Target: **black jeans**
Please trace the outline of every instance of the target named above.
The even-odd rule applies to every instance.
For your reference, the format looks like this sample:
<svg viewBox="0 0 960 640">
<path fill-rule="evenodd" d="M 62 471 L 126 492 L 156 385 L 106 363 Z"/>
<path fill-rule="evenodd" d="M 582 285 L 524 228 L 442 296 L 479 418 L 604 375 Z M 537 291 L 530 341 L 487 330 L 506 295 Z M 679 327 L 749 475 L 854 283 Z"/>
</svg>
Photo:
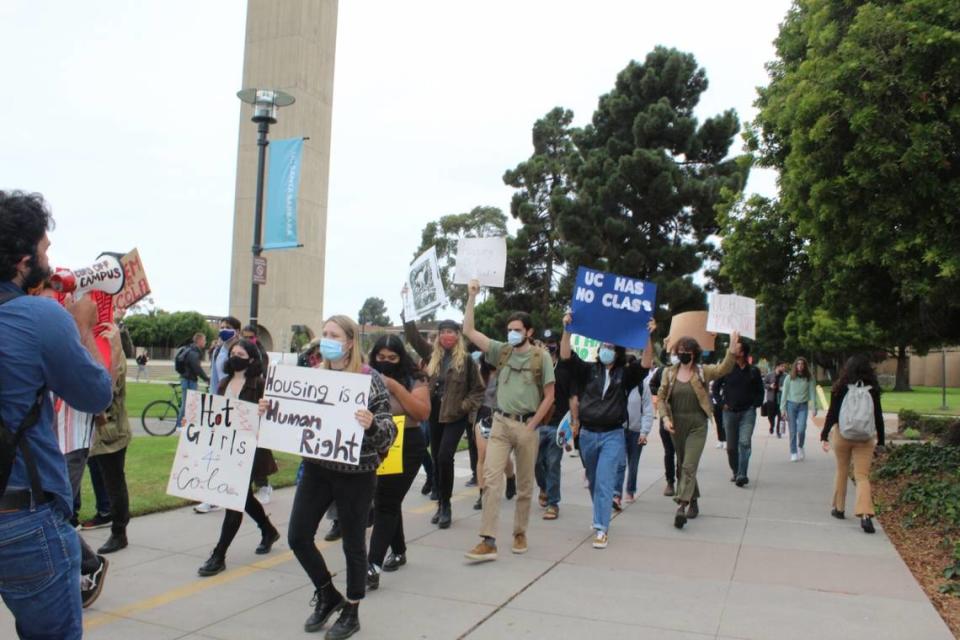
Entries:
<svg viewBox="0 0 960 640">
<path fill-rule="evenodd" d="M 213 553 L 225 558 L 226 553 L 239 530 L 243 517 L 243 513 L 229 509 L 225 511 L 220 538 Z M 254 497 L 252 492 L 248 486 L 245 508 L 245 512 L 253 518 L 263 535 L 276 531 L 260 502 Z"/>
<path fill-rule="evenodd" d="M 452 494 L 454 479 L 454 455 L 467 426 L 467 418 L 465 417 L 460 420 L 450 423 L 431 422 L 431 452 L 433 459 L 441 504 L 449 504 Z"/>
<path fill-rule="evenodd" d="M 110 501 L 111 527 L 112 533 L 116 535 L 125 535 L 127 525 L 130 519 L 128 490 L 125 475 L 125 458 L 127 447 L 113 453 L 97 455 L 90 459 L 99 469 L 104 484 Z"/>
<path fill-rule="evenodd" d="M 679 478 L 679 471 L 676 465 L 676 452 L 672 437 L 665 428 L 662 417 L 659 422 L 659 431 L 664 449 L 664 458 L 665 478 L 667 483 L 673 485 Z"/>
<path fill-rule="evenodd" d="M 714 404 L 714 420 L 719 442 L 725 442 L 726 440 L 725 430 L 723 422 L 723 412 L 722 405 Z"/>
<path fill-rule="evenodd" d="M 399 474 L 383 475 L 378 477 L 374 500 L 375 518 L 368 557 L 369 563 L 382 566 L 388 546 L 397 554 L 405 553 L 406 549 L 401 508 L 403 500 L 416 478 L 426 450 L 426 445 L 419 425 L 404 430 L 403 453 L 403 472 Z"/>
<path fill-rule="evenodd" d="M 312 462 L 306 462 L 304 466 L 304 473 L 296 491 L 288 528 L 288 544 L 318 591 L 330 582 L 331 575 L 322 556 L 314 541 L 321 519 L 331 504 L 336 504 L 342 535 L 342 547 L 346 559 L 347 587 L 346 598 L 352 601 L 358 601 L 364 598 L 367 561 L 365 538 L 366 525 L 376 477 L 374 471 L 359 473 L 346 473 L 334 471 Z"/>
</svg>

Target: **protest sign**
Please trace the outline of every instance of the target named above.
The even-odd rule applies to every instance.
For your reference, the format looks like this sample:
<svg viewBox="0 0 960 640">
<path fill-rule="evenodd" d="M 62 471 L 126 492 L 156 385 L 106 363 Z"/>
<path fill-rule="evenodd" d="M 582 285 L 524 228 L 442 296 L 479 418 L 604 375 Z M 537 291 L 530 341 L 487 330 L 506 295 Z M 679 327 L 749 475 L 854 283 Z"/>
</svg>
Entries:
<svg viewBox="0 0 960 640">
<path fill-rule="evenodd" d="M 354 416 L 357 410 L 366 408 L 370 385 L 370 375 L 341 372 L 323 369 L 271 364 L 268 369 L 264 396 L 268 401 L 268 407 L 261 420 L 259 447 L 351 465 L 358 465 L 364 431 Z"/>
<path fill-rule="evenodd" d="M 393 420 L 397 427 L 397 436 L 386 457 L 376 471 L 377 475 L 393 475 L 403 473 L 403 444 L 406 416 L 393 416 Z"/>
<path fill-rule="evenodd" d="M 468 284 L 473 279 L 478 279 L 482 286 L 503 288 L 504 283 L 506 264 L 506 239 L 502 237 L 488 237 L 486 238 L 460 238 L 458 242 L 454 284 Z"/>
<path fill-rule="evenodd" d="M 754 339 L 756 335 L 756 303 L 754 299 L 736 295 L 718 294 L 711 294 L 709 300 L 709 313 L 706 327 L 707 331 L 717 333 L 726 333 L 739 332 L 741 336 Z"/>
<path fill-rule="evenodd" d="M 405 317 L 407 321 L 416 320 L 446 304 L 447 299 L 442 282 L 435 248 L 431 247 L 417 258 L 410 266 L 407 278 L 403 292 Z"/>
<path fill-rule="evenodd" d="M 258 408 L 256 404 L 222 396 L 213 395 L 190 390 L 185 398 L 184 421 L 167 488 L 167 494 L 201 502 L 205 502 L 242 512 L 246 503 L 257 440 L 259 425 Z"/>
<path fill-rule="evenodd" d="M 641 349 L 645 347 L 649 338 L 647 324 L 653 315 L 656 296 L 656 284 L 587 268 L 579 267 L 571 309 L 573 320 L 568 331 L 620 346 Z"/>
<path fill-rule="evenodd" d="M 279 364 L 297 366 L 299 355 L 296 353 L 272 352 L 267 352 L 268 360 L 270 364 Z"/>
<path fill-rule="evenodd" d="M 690 337 L 696 340 L 703 351 L 712 352 L 715 348 L 715 341 L 716 335 L 708 332 L 706 327 L 708 312 L 704 311 L 695 311 L 678 314 L 672 317 L 670 332 L 666 343 L 671 349 L 677 340 L 683 337 Z"/>
<path fill-rule="evenodd" d="M 577 334 L 571 334 L 571 349 L 582 360 L 586 362 L 596 362 L 598 355 L 598 351 L 601 343 L 600 341 Z"/>
<path fill-rule="evenodd" d="M 125 281 L 123 289 L 113 297 L 114 314 L 127 309 L 149 295 L 151 291 L 138 250 L 135 248 L 120 259 L 125 275 Z"/>
</svg>

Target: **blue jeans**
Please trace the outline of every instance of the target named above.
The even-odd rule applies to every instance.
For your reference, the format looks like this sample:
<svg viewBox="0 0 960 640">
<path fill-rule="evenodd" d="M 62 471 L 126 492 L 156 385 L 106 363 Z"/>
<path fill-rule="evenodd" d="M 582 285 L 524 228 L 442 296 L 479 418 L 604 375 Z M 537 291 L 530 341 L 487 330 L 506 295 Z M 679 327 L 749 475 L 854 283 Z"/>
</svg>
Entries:
<svg viewBox="0 0 960 640">
<path fill-rule="evenodd" d="M 790 453 L 795 455 L 798 451 L 798 447 L 803 448 L 805 441 L 805 435 L 807 423 L 808 407 L 808 403 L 798 403 L 787 400 L 786 406 L 790 435 Z"/>
<path fill-rule="evenodd" d="M 612 504 L 617 473 L 617 466 L 625 456 L 624 436 L 621 429 L 604 432 L 593 432 L 582 427 L 579 434 L 580 451 L 590 486 L 590 492 L 593 503 L 593 528 L 604 532 L 608 531 L 612 513 Z"/>
<path fill-rule="evenodd" d="M 742 411 L 723 411 L 723 419 L 729 464 L 732 472 L 739 478 L 748 478 L 748 467 L 751 454 L 751 442 L 756 420 L 756 408 L 752 408 Z"/>
<path fill-rule="evenodd" d="M 188 390 L 198 390 L 198 380 L 189 380 L 185 378 L 180 378 L 181 390 L 181 403 L 178 411 L 177 422 L 178 427 L 183 425 L 181 425 L 184 413 L 187 393 Z M 214 394 L 217 390 L 212 390 Z"/>
<path fill-rule="evenodd" d="M 617 474 L 614 490 L 614 496 L 621 497 L 625 476 L 627 481 L 626 493 L 632 496 L 637 493 L 637 480 L 639 461 L 644 446 L 638 443 L 640 433 L 624 428 L 625 454 L 618 465 Z"/>
<path fill-rule="evenodd" d="M 561 462 L 563 455 L 563 449 L 556 444 L 557 426 L 542 425 L 538 427 L 539 441 L 539 450 L 535 468 L 535 475 L 537 484 L 540 490 L 547 493 L 547 506 L 558 506 L 561 499 Z"/>
<path fill-rule="evenodd" d="M 34 510 L 21 510 L 0 514 L 0 596 L 15 617 L 18 637 L 29 640 L 69 640 L 82 638 L 82 615 L 80 591 L 80 555 L 79 536 L 63 514 L 46 504 Z"/>
</svg>

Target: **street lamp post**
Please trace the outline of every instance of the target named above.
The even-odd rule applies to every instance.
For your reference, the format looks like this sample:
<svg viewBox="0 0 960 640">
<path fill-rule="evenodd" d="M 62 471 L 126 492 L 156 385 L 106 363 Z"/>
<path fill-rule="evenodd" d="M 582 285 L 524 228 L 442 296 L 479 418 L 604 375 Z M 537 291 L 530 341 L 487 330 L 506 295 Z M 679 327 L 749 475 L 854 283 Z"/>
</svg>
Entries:
<svg viewBox="0 0 960 640">
<path fill-rule="evenodd" d="M 237 93 L 238 98 L 254 107 L 253 122 L 258 123 L 257 132 L 258 158 L 252 253 L 255 261 L 261 255 L 263 248 L 261 244 L 264 182 L 269 126 L 277 122 L 277 111 L 279 107 L 289 106 L 295 102 L 295 97 L 281 91 L 256 89 L 243 89 Z M 250 324 L 256 331 L 258 325 L 259 285 L 256 281 L 251 281 Z"/>
</svg>

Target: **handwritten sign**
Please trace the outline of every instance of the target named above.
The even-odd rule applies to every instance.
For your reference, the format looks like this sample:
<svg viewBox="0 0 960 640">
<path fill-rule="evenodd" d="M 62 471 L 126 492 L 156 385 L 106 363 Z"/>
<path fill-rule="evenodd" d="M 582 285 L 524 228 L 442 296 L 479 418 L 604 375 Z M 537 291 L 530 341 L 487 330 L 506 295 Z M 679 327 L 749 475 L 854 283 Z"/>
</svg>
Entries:
<svg viewBox="0 0 960 640">
<path fill-rule="evenodd" d="M 503 288 L 506 268 L 506 239 L 502 237 L 490 237 L 486 238 L 460 238 L 458 243 L 454 284 L 469 284 L 471 279 L 478 279 L 482 286 L 497 287 Z"/>
<path fill-rule="evenodd" d="M 407 321 L 415 320 L 443 306 L 448 302 L 441 278 L 435 247 L 432 247 L 421 255 L 410 265 L 403 292 L 404 314 Z"/>
<path fill-rule="evenodd" d="M 297 353 L 275 352 L 267 352 L 268 359 L 270 364 L 279 364 L 297 366 L 299 356 Z"/>
<path fill-rule="evenodd" d="M 586 362 L 596 362 L 598 355 L 598 351 L 601 344 L 600 341 L 577 334 L 571 334 L 571 349 L 582 360 Z"/>
<path fill-rule="evenodd" d="M 259 444 L 263 448 L 352 465 L 358 465 L 364 431 L 355 418 L 355 411 L 366 407 L 370 386 L 370 375 L 339 372 L 329 370 L 271 364 L 267 373 L 265 392 L 268 408 L 262 417 Z"/>
<path fill-rule="evenodd" d="M 184 427 L 181 432 L 167 488 L 167 494 L 201 502 L 206 502 L 242 512 L 246 503 L 257 440 L 259 426 L 258 405 L 227 397 L 208 394 L 191 390 L 187 393 L 184 414 Z"/>
<path fill-rule="evenodd" d="M 406 416 L 393 416 L 393 420 L 397 427 L 397 435 L 386 457 L 378 468 L 376 474 L 379 475 L 394 475 L 403 473 L 403 444 Z"/>
<path fill-rule="evenodd" d="M 716 294 L 711 294 L 709 300 L 709 313 L 706 327 L 707 331 L 718 333 L 731 333 L 736 330 L 742 336 L 752 339 L 756 338 L 756 303 L 754 299 L 736 295 Z"/>
<path fill-rule="evenodd" d="M 669 349 L 681 338 L 690 337 L 696 340 L 703 351 L 714 351 L 716 335 L 707 331 L 706 327 L 708 312 L 704 311 L 692 311 L 675 315 L 672 319 L 670 332 L 666 343 Z"/>
<path fill-rule="evenodd" d="M 653 314 L 656 297 L 656 284 L 615 274 L 602 272 L 584 267 L 579 267 L 571 309 L 573 321 L 569 328 L 571 332 L 620 346 L 641 349 L 645 347 L 649 338 L 647 325 Z"/>
<path fill-rule="evenodd" d="M 151 291 L 138 250 L 135 248 L 120 259 L 125 276 L 125 281 L 123 289 L 113 297 L 114 313 L 118 313 L 129 308 L 150 294 Z"/>
</svg>

